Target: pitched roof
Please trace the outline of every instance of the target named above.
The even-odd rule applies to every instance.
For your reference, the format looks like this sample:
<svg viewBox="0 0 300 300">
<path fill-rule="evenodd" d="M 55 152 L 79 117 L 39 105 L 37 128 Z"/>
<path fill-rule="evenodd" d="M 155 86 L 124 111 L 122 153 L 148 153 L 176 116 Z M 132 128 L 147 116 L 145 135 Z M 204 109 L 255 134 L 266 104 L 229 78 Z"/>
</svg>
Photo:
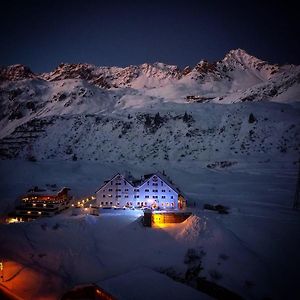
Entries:
<svg viewBox="0 0 300 300">
<path fill-rule="evenodd" d="M 165 182 L 167 185 L 177 193 L 179 194 L 183 194 L 182 193 L 167 176 L 159 172 L 155 172 L 157 173 L 153 173 L 145 174 L 142 179 L 134 179 L 130 181 L 130 180 L 126 178 L 123 174 L 118 173 L 116 174 L 109 180 L 104 181 L 104 183 L 101 187 L 97 189 L 95 193 L 96 193 L 105 186 L 112 180 L 117 176 L 119 175 L 123 177 L 123 179 L 133 187 L 140 187 L 152 177 L 155 175 Z"/>
<path fill-rule="evenodd" d="M 116 174 L 110 179 L 109 180 L 105 180 L 103 184 L 97 189 L 95 193 L 96 193 L 105 186 L 116 177 L 119 175 L 120 177 L 121 175 L 123 179 L 133 187 L 133 185 L 128 179 L 127 180 L 123 174 L 118 173 Z"/>
<path fill-rule="evenodd" d="M 155 172 L 157 173 L 153 173 L 144 175 L 144 180 L 140 185 L 140 186 L 142 185 L 155 175 L 165 182 L 165 183 L 177 193 L 180 193 L 179 189 L 178 189 L 168 177 L 159 172 Z"/>
</svg>

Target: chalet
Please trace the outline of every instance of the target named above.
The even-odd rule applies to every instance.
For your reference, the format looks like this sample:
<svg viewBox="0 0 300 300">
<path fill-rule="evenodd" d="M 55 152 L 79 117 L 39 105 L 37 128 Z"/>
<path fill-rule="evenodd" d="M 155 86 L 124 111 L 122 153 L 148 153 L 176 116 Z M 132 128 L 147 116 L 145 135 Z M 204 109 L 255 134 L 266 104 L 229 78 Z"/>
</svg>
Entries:
<svg viewBox="0 0 300 300">
<path fill-rule="evenodd" d="M 41 217 L 45 217 L 52 216 L 59 213 L 63 210 L 69 207 L 69 205 L 71 198 L 68 193 L 70 189 L 65 187 L 60 189 L 57 188 L 56 185 L 49 185 L 44 189 L 40 189 L 37 187 L 28 190 L 20 199 L 20 204 L 15 208 L 15 212 L 9 215 L 9 220 L 22 221 L 29 221 Z"/>
<path fill-rule="evenodd" d="M 181 209 L 185 207 L 185 200 L 181 193 L 165 175 L 158 173 L 144 175 L 141 180 L 130 180 L 119 173 L 107 181 L 96 192 L 96 202 L 101 207 L 134 207 L 141 208 L 164 209 Z"/>
</svg>

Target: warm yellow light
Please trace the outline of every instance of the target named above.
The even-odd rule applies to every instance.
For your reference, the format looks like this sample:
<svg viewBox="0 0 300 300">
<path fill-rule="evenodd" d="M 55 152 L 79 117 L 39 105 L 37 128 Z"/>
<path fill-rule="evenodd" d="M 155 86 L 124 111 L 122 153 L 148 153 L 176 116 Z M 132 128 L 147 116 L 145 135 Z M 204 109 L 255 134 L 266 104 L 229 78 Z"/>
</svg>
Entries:
<svg viewBox="0 0 300 300">
<path fill-rule="evenodd" d="M 78 205 L 82 204 L 80 203 L 82 202 L 78 201 Z"/>
<path fill-rule="evenodd" d="M 85 208 L 85 212 L 86 211 L 89 209 Z"/>
<path fill-rule="evenodd" d="M 33 202 L 33 206 L 36 206 L 35 202 L 34 204 Z"/>
<path fill-rule="evenodd" d="M 38 214 L 41 215 L 41 212 L 39 210 Z"/>
<path fill-rule="evenodd" d="M 73 207 L 74 207 L 74 204 L 70 205 Z"/>
<path fill-rule="evenodd" d="M 2 272 L 3 268 L 3 262 L 0 262 L 0 269 Z"/>
<path fill-rule="evenodd" d="M 44 207 L 46 207 L 46 204 L 43 204 Z"/>
<path fill-rule="evenodd" d="M 9 218 L 7 221 L 7 223 L 11 224 L 12 223 L 18 223 L 19 222 L 18 219 L 14 218 Z"/>
<path fill-rule="evenodd" d="M 26 212 L 29 214 L 31 214 L 31 211 Z"/>
</svg>

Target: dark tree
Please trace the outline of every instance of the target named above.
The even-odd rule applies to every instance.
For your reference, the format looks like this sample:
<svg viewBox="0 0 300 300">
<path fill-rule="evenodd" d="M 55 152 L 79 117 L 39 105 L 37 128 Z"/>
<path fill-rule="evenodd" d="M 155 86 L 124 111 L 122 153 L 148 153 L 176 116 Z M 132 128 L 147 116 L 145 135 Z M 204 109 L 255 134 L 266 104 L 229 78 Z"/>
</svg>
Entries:
<svg viewBox="0 0 300 300">
<path fill-rule="evenodd" d="M 186 124 L 188 122 L 190 117 L 187 113 L 186 111 L 183 117 L 183 120 Z"/>
<path fill-rule="evenodd" d="M 156 113 L 155 117 L 154 118 L 154 123 L 157 127 L 158 126 L 162 123 L 162 119 L 159 113 L 160 112 Z"/>
<path fill-rule="evenodd" d="M 250 113 L 248 121 L 249 123 L 253 123 L 256 122 L 256 118 L 254 117 L 253 113 Z"/>
<path fill-rule="evenodd" d="M 146 113 L 145 118 L 145 126 L 147 126 L 147 127 L 151 126 L 151 119 L 148 113 L 147 115 Z"/>
</svg>

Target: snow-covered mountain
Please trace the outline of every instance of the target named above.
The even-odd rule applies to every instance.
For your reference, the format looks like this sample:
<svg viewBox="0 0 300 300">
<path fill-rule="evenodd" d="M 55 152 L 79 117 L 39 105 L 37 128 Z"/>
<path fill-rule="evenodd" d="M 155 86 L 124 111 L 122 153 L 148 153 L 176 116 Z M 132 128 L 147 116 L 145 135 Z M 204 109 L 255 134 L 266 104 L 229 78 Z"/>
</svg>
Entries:
<svg viewBox="0 0 300 300">
<path fill-rule="evenodd" d="M 187 67 L 182 70 L 175 66 L 158 63 L 124 67 L 98 67 L 87 64 L 61 64 L 51 73 L 35 74 L 26 67 L 19 64 L 0 69 L 0 158 L 33 157 L 40 159 L 82 159 L 103 160 L 109 162 L 130 159 L 140 162 L 148 158 L 154 161 L 169 160 L 179 161 L 228 157 L 258 153 L 282 154 L 287 152 L 297 156 L 299 135 L 299 112 L 297 102 L 300 98 L 300 67 L 292 65 L 279 66 L 270 64 L 248 54 L 243 49 L 231 50 L 221 61 L 212 63 L 202 60 L 193 68 Z"/>
</svg>

